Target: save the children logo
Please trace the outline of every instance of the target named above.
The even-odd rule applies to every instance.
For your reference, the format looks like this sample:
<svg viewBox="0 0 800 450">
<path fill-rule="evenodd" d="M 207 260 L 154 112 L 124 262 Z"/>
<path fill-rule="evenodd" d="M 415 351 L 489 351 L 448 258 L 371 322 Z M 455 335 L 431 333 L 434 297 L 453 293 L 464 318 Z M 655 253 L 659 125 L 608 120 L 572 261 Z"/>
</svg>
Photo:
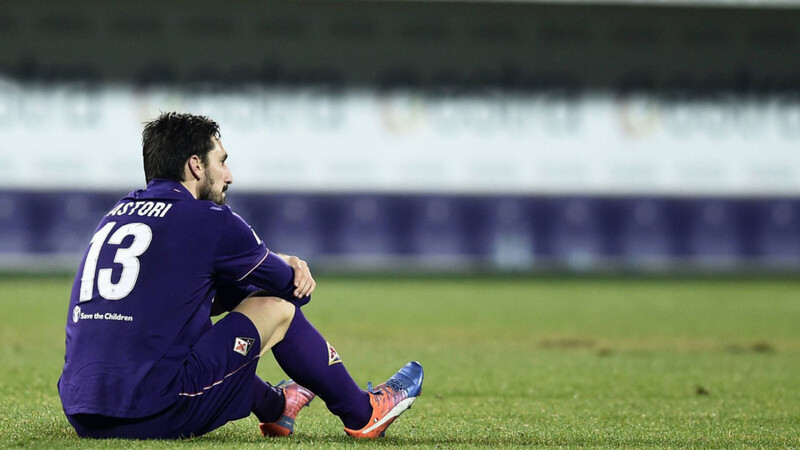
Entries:
<svg viewBox="0 0 800 450">
<path fill-rule="evenodd" d="M 131 322 L 135 321 L 134 318 L 135 317 L 118 313 L 104 312 L 84 313 L 81 308 L 82 307 L 76 305 L 73 310 L 72 315 L 73 323 L 77 323 L 82 320 L 97 321 Z"/>
</svg>

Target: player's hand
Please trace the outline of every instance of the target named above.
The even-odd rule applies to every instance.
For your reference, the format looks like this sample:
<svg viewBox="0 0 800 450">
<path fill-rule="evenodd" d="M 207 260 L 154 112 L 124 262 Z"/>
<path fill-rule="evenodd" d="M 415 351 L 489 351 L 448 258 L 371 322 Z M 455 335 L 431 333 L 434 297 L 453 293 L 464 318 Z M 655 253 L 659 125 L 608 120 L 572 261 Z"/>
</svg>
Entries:
<svg viewBox="0 0 800 450">
<path fill-rule="evenodd" d="M 311 272 L 306 261 L 302 260 L 295 256 L 288 256 L 287 254 L 284 258 L 289 266 L 294 270 L 294 283 L 295 289 L 293 295 L 298 298 L 302 298 L 311 295 L 316 287 L 316 283 L 311 274 Z"/>
</svg>

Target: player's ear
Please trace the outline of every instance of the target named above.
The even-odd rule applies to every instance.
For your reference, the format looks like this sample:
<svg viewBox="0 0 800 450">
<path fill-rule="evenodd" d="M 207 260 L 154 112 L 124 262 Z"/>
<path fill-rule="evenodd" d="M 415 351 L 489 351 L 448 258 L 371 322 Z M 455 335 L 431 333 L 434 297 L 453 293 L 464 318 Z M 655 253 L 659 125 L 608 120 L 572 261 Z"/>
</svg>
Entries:
<svg viewBox="0 0 800 450">
<path fill-rule="evenodd" d="M 204 168 L 201 159 L 196 155 L 192 155 L 187 161 L 187 168 L 195 180 L 201 180 L 203 171 Z"/>
</svg>

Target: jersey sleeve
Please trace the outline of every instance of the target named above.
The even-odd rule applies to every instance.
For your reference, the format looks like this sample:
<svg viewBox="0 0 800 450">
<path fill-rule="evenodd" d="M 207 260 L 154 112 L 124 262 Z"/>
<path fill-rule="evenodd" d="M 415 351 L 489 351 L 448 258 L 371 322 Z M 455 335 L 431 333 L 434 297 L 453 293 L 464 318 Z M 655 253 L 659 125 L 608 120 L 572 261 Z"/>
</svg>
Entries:
<svg viewBox="0 0 800 450">
<path fill-rule="evenodd" d="M 232 281 L 240 282 L 256 267 L 265 260 L 269 252 L 263 243 L 248 224 L 239 216 L 228 209 L 224 225 L 221 230 L 221 234 L 214 257 L 214 268 L 215 272 Z"/>
<path fill-rule="evenodd" d="M 301 299 L 294 297 L 294 271 L 282 258 L 267 250 L 264 244 L 246 222 L 236 214 L 231 212 L 228 218 L 228 225 L 223 228 L 217 251 L 215 268 L 219 273 L 232 282 L 254 286 L 270 295 L 275 296 L 302 306 L 310 300 L 308 296 Z"/>
<path fill-rule="evenodd" d="M 244 281 L 248 283 L 259 287 L 264 290 L 269 294 L 291 302 L 298 306 L 302 306 L 309 302 L 312 297 L 308 296 L 301 298 L 294 297 L 294 271 L 281 257 L 269 251 L 268 256 L 253 270 L 245 277 Z"/>
</svg>

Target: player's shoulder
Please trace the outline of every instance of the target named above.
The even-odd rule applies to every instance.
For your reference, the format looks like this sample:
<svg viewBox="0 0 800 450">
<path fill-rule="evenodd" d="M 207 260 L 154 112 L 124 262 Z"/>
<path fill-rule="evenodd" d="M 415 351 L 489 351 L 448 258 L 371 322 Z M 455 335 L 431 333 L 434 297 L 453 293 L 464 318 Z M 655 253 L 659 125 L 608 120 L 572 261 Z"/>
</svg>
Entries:
<svg viewBox="0 0 800 450">
<path fill-rule="evenodd" d="M 229 206 L 225 205 L 218 205 L 210 201 L 192 199 L 175 203 L 175 208 L 181 218 L 198 224 L 202 223 L 205 227 L 213 223 L 219 224 L 218 226 L 223 227 L 229 222 L 234 214 Z"/>
<path fill-rule="evenodd" d="M 229 232 L 243 231 L 249 234 L 252 232 L 252 227 L 244 218 L 237 213 L 227 204 L 219 205 L 209 201 L 196 201 L 195 207 L 201 208 L 206 216 L 204 220 L 216 222 L 222 224 L 222 228 L 231 231 Z"/>
<path fill-rule="evenodd" d="M 227 205 L 223 205 L 226 209 L 226 216 L 232 224 L 243 226 L 250 228 L 249 224 L 246 220 Z"/>
<path fill-rule="evenodd" d="M 205 216 L 210 220 L 220 221 L 225 223 L 229 226 L 239 227 L 244 226 L 249 228 L 250 226 L 246 221 L 227 204 L 219 205 L 211 201 L 198 200 L 193 202 L 192 207 Z"/>
<path fill-rule="evenodd" d="M 227 216 L 232 213 L 231 208 L 227 205 L 219 205 L 211 201 L 207 200 L 195 200 L 191 201 L 186 202 L 197 210 L 206 212 L 210 214 L 219 214 Z"/>
</svg>

